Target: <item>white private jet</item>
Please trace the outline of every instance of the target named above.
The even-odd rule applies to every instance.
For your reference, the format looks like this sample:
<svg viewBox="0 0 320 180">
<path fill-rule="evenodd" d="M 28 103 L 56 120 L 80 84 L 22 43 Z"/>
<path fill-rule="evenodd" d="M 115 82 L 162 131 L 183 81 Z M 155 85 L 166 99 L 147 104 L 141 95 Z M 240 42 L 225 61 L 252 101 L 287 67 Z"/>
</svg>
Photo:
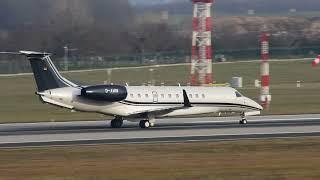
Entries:
<svg viewBox="0 0 320 180">
<path fill-rule="evenodd" d="M 108 85 L 81 86 L 74 83 L 61 76 L 57 69 L 52 62 L 48 53 L 43 53 L 27 51 L 21 51 L 15 54 L 24 55 L 30 61 L 37 87 L 37 94 L 43 102 L 53 105 L 77 111 L 98 113 L 115 117 L 111 122 L 111 128 L 121 128 L 124 120 L 135 122 L 139 122 L 140 128 L 146 128 L 153 127 L 156 119 L 160 118 L 196 115 L 200 115 L 221 112 L 233 112 L 241 114 L 240 124 L 247 124 L 246 116 L 259 115 L 262 108 L 259 104 L 252 100 L 241 95 L 237 90 L 227 87 L 183 87 L 163 86 L 159 87 L 155 86 L 132 86 Z"/>
</svg>

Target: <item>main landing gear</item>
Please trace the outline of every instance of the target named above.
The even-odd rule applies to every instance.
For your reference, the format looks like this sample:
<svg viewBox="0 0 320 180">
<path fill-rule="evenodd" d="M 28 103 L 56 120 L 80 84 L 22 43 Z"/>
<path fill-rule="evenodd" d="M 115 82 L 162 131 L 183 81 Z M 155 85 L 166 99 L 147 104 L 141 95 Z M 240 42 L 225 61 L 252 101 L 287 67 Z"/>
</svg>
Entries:
<svg viewBox="0 0 320 180">
<path fill-rule="evenodd" d="M 240 124 L 244 125 L 248 123 L 247 119 L 246 118 L 244 113 L 242 113 L 241 116 L 241 120 L 239 121 L 239 125 Z"/>
<path fill-rule="evenodd" d="M 147 120 L 141 120 L 139 124 L 140 128 L 144 129 L 152 127 L 154 127 L 155 123 L 154 125 L 154 122 Z"/>
<path fill-rule="evenodd" d="M 121 128 L 123 124 L 123 118 L 121 117 L 117 117 L 111 121 L 111 127 L 114 128 Z"/>
<path fill-rule="evenodd" d="M 139 124 L 140 128 L 144 129 L 148 128 L 156 126 L 155 125 L 155 120 L 156 122 L 155 118 L 155 115 L 151 114 L 147 114 L 146 119 L 148 120 L 141 120 Z"/>
<path fill-rule="evenodd" d="M 141 120 L 139 124 L 139 125 L 142 129 L 146 129 L 152 127 L 156 126 L 155 125 L 155 120 L 151 119 L 152 120 Z M 111 123 L 111 128 L 118 129 L 122 127 L 123 125 L 123 118 L 121 117 L 114 117 L 116 118 L 112 120 Z"/>
</svg>

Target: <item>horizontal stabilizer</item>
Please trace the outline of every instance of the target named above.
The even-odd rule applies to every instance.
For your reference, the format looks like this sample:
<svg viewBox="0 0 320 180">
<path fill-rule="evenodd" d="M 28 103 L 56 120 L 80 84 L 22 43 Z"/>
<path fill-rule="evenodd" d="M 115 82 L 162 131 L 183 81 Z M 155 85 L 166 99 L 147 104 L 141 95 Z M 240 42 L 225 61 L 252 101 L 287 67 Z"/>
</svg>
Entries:
<svg viewBox="0 0 320 180">
<path fill-rule="evenodd" d="M 44 52 L 27 51 L 20 51 L 18 52 L 0 52 L 0 54 L 15 55 L 21 55 L 29 57 L 38 56 L 42 56 L 42 57 L 46 56 L 50 56 L 52 54 Z"/>
<path fill-rule="evenodd" d="M 23 55 L 21 53 L 17 52 L 0 52 L 0 54 L 11 55 Z"/>
</svg>

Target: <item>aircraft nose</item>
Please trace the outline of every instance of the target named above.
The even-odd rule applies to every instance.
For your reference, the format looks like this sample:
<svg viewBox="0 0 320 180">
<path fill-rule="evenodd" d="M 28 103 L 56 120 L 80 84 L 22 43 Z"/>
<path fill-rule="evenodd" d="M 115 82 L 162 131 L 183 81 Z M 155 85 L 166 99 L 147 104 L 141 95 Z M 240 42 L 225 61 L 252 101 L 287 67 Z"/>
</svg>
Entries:
<svg viewBox="0 0 320 180">
<path fill-rule="evenodd" d="M 259 104 L 255 102 L 256 106 L 255 107 L 261 110 L 265 109 Z"/>
<path fill-rule="evenodd" d="M 253 100 L 248 98 L 247 99 L 248 105 L 255 108 L 261 110 L 259 111 L 263 110 L 263 107 L 259 104 Z"/>
</svg>

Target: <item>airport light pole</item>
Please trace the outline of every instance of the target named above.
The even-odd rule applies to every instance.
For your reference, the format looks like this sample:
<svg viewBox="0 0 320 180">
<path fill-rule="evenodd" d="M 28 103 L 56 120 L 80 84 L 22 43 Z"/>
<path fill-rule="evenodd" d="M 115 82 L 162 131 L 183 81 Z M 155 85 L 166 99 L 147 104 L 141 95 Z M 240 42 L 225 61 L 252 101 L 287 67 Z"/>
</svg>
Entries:
<svg viewBox="0 0 320 180">
<path fill-rule="evenodd" d="M 70 47 L 66 46 L 64 48 L 64 71 L 68 71 L 69 67 L 68 57 L 69 55 L 69 48 Z"/>
<path fill-rule="evenodd" d="M 270 72 L 269 67 L 270 67 L 269 62 L 269 38 L 270 34 L 265 31 L 261 33 L 260 42 L 261 40 L 261 93 L 260 100 L 262 104 L 262 106 L 266 109 L 268 109 L 271 101 L 270 86 L 269 87 L 270 79 L 270 75 L 269 77 Z"/>
<path fill-rule="evenodd" d="M 320 55 L 318 55 L 316 59 L 312 62 L 312 67 L 317 67 L 320 62 Z"/>
<path fill-rule="evenodd" d="M 213 83 L 212 70 L 212 44 L 211 40 L 212 28 L 211 8 L 215 0 L 191 0 L 193 4 L 193 15 L 192 26 L 193 30 L 192 37 L 192 45 L 191 68 L 191 85 L 208 85 Z"/>
<path fill-rule="evenodd" d="M 155 69 L 151 68 L 149 69 L 150 75 L 150 85 L 155 85 L 154 73 Z"/>
<path fill-rule="evenodd" d="M 70 49 L 67 45 L 65 46 L 64 47 L 64 71 L 68 71 L 69 69 L 69 53 L 73 51 L 77 51 L 79 49 Z"/>
</svg>

